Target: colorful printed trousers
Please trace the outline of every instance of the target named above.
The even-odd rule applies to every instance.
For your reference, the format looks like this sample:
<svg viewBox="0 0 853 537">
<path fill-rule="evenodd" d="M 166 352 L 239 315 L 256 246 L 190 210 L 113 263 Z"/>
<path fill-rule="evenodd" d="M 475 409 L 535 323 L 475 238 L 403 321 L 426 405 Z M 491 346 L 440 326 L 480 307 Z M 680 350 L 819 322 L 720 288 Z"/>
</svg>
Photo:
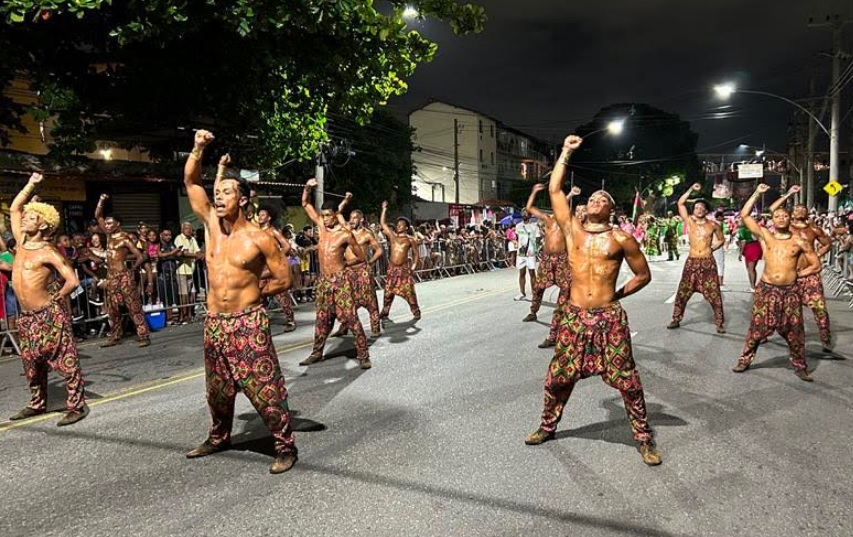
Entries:
<svg viewBox="0 0 853 537">
<path fill-rule="evenodd" d="M 680 322 L 683 318 L 686 305 L 693 294 L 699 292 L 712 306 L 717 327 L 724 327 L 724 314 L 718 273 L 716 263 L 713 257 L 701 258 L 688 257 L 685 263 L 674 304 L 672 321 Z"/>
<path fill-rule="evenodd" d="M 750 324 L 739 363 L 747 365 L 751 364 L 755 358 L 756 351 L 761 341 L 777 332 L 788 342 L 791 364 L 795 370 L 803 370 L 807 368 L 805 358 L 805 338 L 799 285 L 793 284 L 784 286 L 772 285 L 760 280 L 755 290 Z"/>
<path fill-rule="evenodd" d="M 364 263 L 360 265 L 348 267 L 345 270 L 346 274 L 350 281 L 354 296 L 356 313 L 359 308 L 364 308 L 369 311 L 371 331 L 375 336 L 381 332 L 380 315 L 373 276 L 369 263 Z M 346 334 L 348 330 L 346 326 L 342 326 L 340 331 L 341 335 Z"/>
<path fill-rule="evenodd" d="M 352 330 L 354 334 L 358 360 L 369 358 L 368 344 L 364 329 L 356 313 L 355 300 L 351 283 L 347 273 L 343 271 L 333 275 L 321 275 L 316 284 L 315 290 L 316 294 L 315 306 L 316 312 L 314 343 L 311 356 L 322 356 L 326 341 L 336 318 L 343 326 Z"/>
<path fill-rule="evenodd" d="M 283 454 L 297 452 L 292 432 L 285 382 L 270 334 L 269 318 L 265 309 L 258 305 L 241 312 L 230 314 L 208 314 L 204 323 L 204 357 L 206 376 L 206 395 L 212 422 L 209 432 L 209 440 L 214 446 L 230 441 L 236 395 L 239 389 L 246 395 L 274 437 L 276 453 Z"/>
<path fill-rule="evenodd" d="M 830 347 L 831 343 L 830 322 L 822 282 L 821 275 L 818 273 L 812 275 L 797 279 L 797 284 L 799 288 L 802 304 L 811 309 L 819 329 L 820 339 L 824 347 Z"/>
<path fill-rule="evenodd" d="M 58 372 L 66 381 L 66 410 L 71 411 L 80 411 L 85 405 L 84 383 L 79 365 L 77 346 L 73 336 L 69 314 L 63 304 L 52 300 L 48 305 L 38 310 L 20 313 L 18 323 L 22 363 L 31 393 L 30 408 L 41 411 L 46 409 L 46 404 L 49 369 Z"/>
<path fill-rule="evenodd" d="M 109 337 L 114 341 L 122 338 L 122 327 L 120 307 L 123 303 L 127 308 L 133 322 L 136 327 L 138 338 L 142 340 L 149 337 L 149 329 L 143 313 L 141 299 L 131 271 L 122 271 L 110 274 L 105 287 L 106 295 L 106 305 L 111 329 Z"/>
<path fill-rule="evenodd" d="M 561 323 L 555 354 L 549 366 L 544 392 L 544 405 L 540 428 L 552 434 L 562 416 L 563 410 L 577 381 L 595 375 L 601 376 L 605 383 L 620 391 L 636 441 L 640 443 L 650 443 L 653 439 L 653 433 L 647 421 L 643 387 L 633 359 L 630 332 L 627 315 L 617 301 L 602 308 L 584 309 L 567 303 Z"/>
<path fill-rule="evenodd" d="M 275 299 L 280 306 L 285 317 L 286 325 L 295 324 L 295 318 L 292 300 L 289 291 L 285 291 L 275 296 Z"/>
<path fill-rule="evenodd" d="M 557 286 L 559 290 L 557 305 L 554 309 L 547 339 L 549 341 L 556 341 L 560 320 L 563 316 L 564 308 L 568 302 L 571 282 L 571 274 L 568 262 L 568 254 L 564 252 L 555 254 L 546 254 L 542 252 L 539 259 L 537 275 L 533 285 L 533 293 L 530 312 L 535 315 L 540 309 L 545 290 L 552 286 Z"/>
<path fill-rule="evenodd" d="M 405 300 L 409 305 L 411 312 L 414 316 L 419 317 L 421 313 L 418 304 L 415 288 L 414 278 L 411 269 L 408 265 L 404 265 L 398 266 L 390 265 L 387 271 L 384 295 L 383 308 L 381 314 L 382 319 L 388 317 L 393 300 L 395 296 L 399 296 Z"/>
</svg>

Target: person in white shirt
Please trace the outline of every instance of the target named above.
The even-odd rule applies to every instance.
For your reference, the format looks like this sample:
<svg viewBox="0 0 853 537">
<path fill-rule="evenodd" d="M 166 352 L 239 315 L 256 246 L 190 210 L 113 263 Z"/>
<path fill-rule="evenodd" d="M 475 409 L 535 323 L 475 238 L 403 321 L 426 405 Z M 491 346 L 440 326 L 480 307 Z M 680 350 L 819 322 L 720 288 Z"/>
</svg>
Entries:
<svg viewBox="0 0 853 537">
<path fill-rule="evenodd" d="M 516 266 L 519 271 L 519 285 L 520 293 L 514 300 L 521 300 L 525 298 L 526 294 L 525 290 L 526 286 L 527 273 L 529 272 L 531 284 L 531 294 L 533 290 L 533 284 L 535 280 L 535 272 L 537 268 L 537 258 L 540 246 L 539 239 L 541 235 L 538 224 L 530 221 L 530 215 L 526 209 L 522 211 L 522 221 L 515 226 L 515 230 L 517 237 L 518 248 L 516 260 Z"/>
</svg>

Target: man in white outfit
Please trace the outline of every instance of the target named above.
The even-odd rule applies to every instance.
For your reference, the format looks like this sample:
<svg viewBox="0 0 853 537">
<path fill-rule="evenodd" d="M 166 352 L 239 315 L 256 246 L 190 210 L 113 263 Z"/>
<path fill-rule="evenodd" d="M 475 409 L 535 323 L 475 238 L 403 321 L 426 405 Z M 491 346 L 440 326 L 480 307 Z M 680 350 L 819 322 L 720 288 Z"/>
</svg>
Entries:
<svg viewBox="0 0 853 537">
<path fill-rule="evenodd" d="M 522 221 L 515 225 L 515 229 L 518 243 L 518 248 L 516 260 L 516 266 L 519 271 L 519 285 L 520 293 L 514 300 L 521 300 L 525 298 L 526 278 L 527 273 L 529 272 L 532 292 L 535 279 L 535 272 L 537 268 L 537 261 L 540 245 L 539 239 L 541 234 L 538 224 L 530 221 L 530 215 L 526 209 L 522 211 Z"/>
</svg>

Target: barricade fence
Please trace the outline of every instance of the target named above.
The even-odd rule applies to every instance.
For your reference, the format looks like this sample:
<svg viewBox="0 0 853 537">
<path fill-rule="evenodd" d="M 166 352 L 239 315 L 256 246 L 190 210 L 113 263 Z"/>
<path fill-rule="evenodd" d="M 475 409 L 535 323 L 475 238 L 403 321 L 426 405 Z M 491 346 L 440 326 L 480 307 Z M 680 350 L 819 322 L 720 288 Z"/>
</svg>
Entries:
<svg viewBox="0 0 853 537">
<path fill-rule="evenodd" d="M 152 330 L 158 330 L 167 325 L 186 324 L 197 320 L 206 313 L 206 298 L 208 287 L 207 269 L 204 260 L 196 260 L 189 271 L 176 261 L 153 261 L 149 259 L 134 273 L 135 289 Z M 508 243 L 504 237 L 425 237 L 417 242 L 419 261 L 414 274 L 418 282 L 494 270 L 511 266 L 507 251 Z M 103 264 L 95 266 L 89 261 L 85 263 L 73 263 L 81 285 L 71 293 L 68 302 L 75 333 L 78 338 L 103 337 L 110 332 L 106 287 L 109 277 Z M 294 305 L 313 301 L 316 282 L 319 275 L 319 262 L 316 247 L 299 249 L 289 260 L 293 285 L 288 293 Z M 10 348 L 15 353 L 20 353 L 17 341 L 17 300 L 10 283 L 3 277 L 1 281 L 5 299 L 0 304 L 0 349 Z M 386 240 L 379 240 L 383 254 L 373 266 L 377 290 L 383 287 L 389 264 L 389 252 Z M 125 334 L 134 332 L 125 308 L 121 308 Z M 271 298 L 266 301 L 266 306 L 272 311 L 280 310 L 279 302 Z"/>
</svg>

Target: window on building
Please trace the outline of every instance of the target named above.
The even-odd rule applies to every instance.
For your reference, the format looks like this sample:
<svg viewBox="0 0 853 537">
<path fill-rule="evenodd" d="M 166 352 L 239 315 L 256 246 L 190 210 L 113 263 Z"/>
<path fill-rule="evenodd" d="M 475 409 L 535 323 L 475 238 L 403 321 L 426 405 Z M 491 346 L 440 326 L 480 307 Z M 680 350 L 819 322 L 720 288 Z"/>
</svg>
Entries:
<svg viewBox="0 0 853 537">
<path fill-rule="evenodd" d="M 479 151 L 479 158 L 480 162 L 483 162 L 483 151 L 481 148 Z"/>
<path fill-rule="evenodd" d="M 493 166 L 495 164 L 494 153 L 495 152 L 490 152 L 490 162 Z"/>
<path fill-rule="evenodd" d="M 483 133 L 483 125 L 482 120 L 480 120 L 478 121 L 479 127 L 479 133 Z"/>
<path fill-rule="evenodd" d="M 495 127 L 494 125 L 490 125 L 490 134 L 491 138 L 494 138 L 495 136 Z"/>
</svg>

